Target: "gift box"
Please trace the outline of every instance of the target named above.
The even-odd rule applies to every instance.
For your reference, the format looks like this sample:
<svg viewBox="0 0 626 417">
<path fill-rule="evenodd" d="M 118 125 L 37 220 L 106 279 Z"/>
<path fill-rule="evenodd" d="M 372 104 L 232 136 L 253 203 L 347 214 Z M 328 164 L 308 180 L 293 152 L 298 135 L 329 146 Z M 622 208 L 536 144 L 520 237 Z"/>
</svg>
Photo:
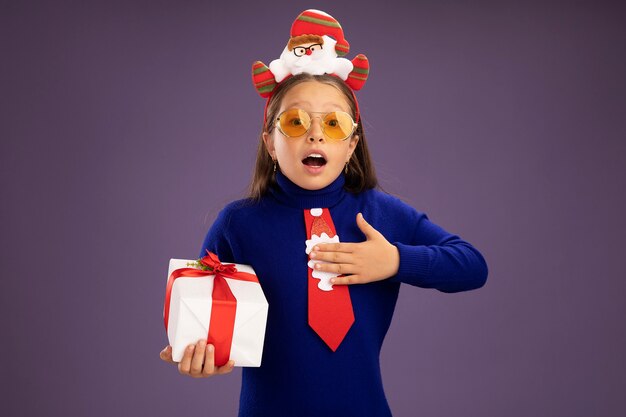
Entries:
<svg viewBox="0 0 626 417">
<path fill-rule="evenodd" d="M 170 259 L 164 309 L 164 321 L 169 342 L 172 347 L 172 356 L 174 361 L 178 362 L 182 359 L 185 348 L 203 338 L 215 346 L 215 366 L 223 366 L 229 359 L 234 361 L 236 366 L 257 367 L 261 366 L 261 361 L 268 310 L 268 304 L 254 271 L 250 266 L 238 264 L 222 264 L 215 254 L 208 252 L 207 256 L 199 260 Z"/>
</svg>

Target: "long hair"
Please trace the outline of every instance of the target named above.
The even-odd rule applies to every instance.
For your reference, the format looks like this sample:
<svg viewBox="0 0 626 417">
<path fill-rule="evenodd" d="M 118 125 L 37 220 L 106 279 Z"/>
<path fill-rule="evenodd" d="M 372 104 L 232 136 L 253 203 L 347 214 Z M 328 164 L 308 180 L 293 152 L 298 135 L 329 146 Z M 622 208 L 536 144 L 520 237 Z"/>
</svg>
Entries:
<svg viewBox="0 0 626 417">
<path fill-rule="evenodd" d="M 330 75 L 314 75 L 303 73 L 290 77 L 278 84 L 267 104 L 267 116 L 260 135 L 254 172 L 249 188 L 248 197 L 254 200 L 258 200 L 275 184 L 274 163 L 265 146 L 263 139 L 263 133 L 267 132 L 269 134 L 273 131 L 276 118 L 285 94 L 293 87 L 303 82 L 316 81 L 333 86 L 344 94 L 349 104 L 352 117 L 356 117 L 356 104 L 350 88 L 338 77 Z M 354 134 L 359 135 L 359 140 L 347 167 L 348 171 L 345 175 L 346 180 L 344 187 L 347 191 L 355 193 L 378 187 L 374 166 L 371 160 L 363 128 L 362 118 L 360 117 Z"/>
</svg>

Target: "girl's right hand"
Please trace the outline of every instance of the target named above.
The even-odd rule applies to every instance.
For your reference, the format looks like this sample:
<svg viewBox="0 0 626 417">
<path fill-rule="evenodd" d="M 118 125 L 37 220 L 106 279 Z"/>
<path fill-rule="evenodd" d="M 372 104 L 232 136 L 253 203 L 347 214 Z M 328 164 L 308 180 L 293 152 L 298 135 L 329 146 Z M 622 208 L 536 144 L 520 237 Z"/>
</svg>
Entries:
<svg viewBox="0 0 626 417">
<path fill-rule="evenodd" d="M 218 368 L 214 364 L 214 345 L 206 345 L 206 340 L 200 340 L 194 345 L 188 345 L 181 360 L 178 364 L 178 369 L 181 374 L 197 378 L 209 377 L 215 375 L 221 375 L 229 373 L 234 369 L 234 361 L 230 360 L 224 365 Z M 160 353 L 160 357 L 163 361 L 175 364 L 172 358 L 172 348 L 168 344 Z"/>
</svg>

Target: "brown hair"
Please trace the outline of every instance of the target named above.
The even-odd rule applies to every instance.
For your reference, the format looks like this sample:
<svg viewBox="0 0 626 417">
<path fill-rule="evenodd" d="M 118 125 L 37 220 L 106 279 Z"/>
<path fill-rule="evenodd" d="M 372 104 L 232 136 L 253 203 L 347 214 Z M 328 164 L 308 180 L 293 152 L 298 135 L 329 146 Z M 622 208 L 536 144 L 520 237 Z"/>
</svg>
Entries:
<svg viewBox="0 0 626 417">
<path fill-rule="evenodd" d="M 324 41 L 322 37 L 318 35 L 301 35 L 294 37 L 290 38 L 287 46 L 289 51 L 293 50 L 295 46 L 308 43 L 318 43 L 323 45 Z"/>
<path fill-rule="evenodd" d="M 334 86 L 344 94 L 348 101 L 353 118 L 356 117 L 356 104 L 351 89 L 339 78 L 332 75 L 312 75 L 304 73 L 290 77 L 278 84 L 267 104 L 267 117 L 260 136 L 254 172 L 249 189 L 248 197 L 255 200 L 259 200 L 275 182 L 274 169 L 274 163 L 265 146 L 263 139 L 263 132 L 271 133 L 274 128 L 274 122 L 277 118 L 282 100 L 287 92 L 296 85 L 308 81 L 315 81 Z M 354 134 L 359 136 L 359 140 L 348 165 L 348 170 L 344 187 L 347 191 L 355 193 L 378 187 L 378 183 L 364 133 L 362 118 L 359 118 L 358 125 Z"/>
</svg>

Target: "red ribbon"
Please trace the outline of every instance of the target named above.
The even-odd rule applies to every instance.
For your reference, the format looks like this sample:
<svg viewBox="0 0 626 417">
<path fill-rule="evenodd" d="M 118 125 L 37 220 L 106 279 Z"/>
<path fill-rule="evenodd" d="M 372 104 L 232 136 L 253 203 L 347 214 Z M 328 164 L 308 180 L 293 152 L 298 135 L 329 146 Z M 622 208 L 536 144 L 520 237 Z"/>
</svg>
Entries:
<svg viewBox="0 0 626 417">
<path fill-rule="evenodd" d="M 212 306 L 207 343 L 215 346 L 215 366 L 223 366 L 229 360 L 235 321 L 237 301 L 224 278 L 229 278 L 238 280 L 259 283 L 258 278 L 253 274 L 238 271 L 234 264 L 222 264 L 218 259 L 217 255 L 207 250 L 207 256 L 200 259 L 201 263 L 209 267 L 211 271 L 192 268 L 182 268 L 174 270 L 170 275 L 167 283 L 164 307 L 164 323 L 167 332 L 168 326 L 171 291 L 175 280 L 181 277 L 203 277 L 215 275 L 212 297 Z"/>
</svg>

